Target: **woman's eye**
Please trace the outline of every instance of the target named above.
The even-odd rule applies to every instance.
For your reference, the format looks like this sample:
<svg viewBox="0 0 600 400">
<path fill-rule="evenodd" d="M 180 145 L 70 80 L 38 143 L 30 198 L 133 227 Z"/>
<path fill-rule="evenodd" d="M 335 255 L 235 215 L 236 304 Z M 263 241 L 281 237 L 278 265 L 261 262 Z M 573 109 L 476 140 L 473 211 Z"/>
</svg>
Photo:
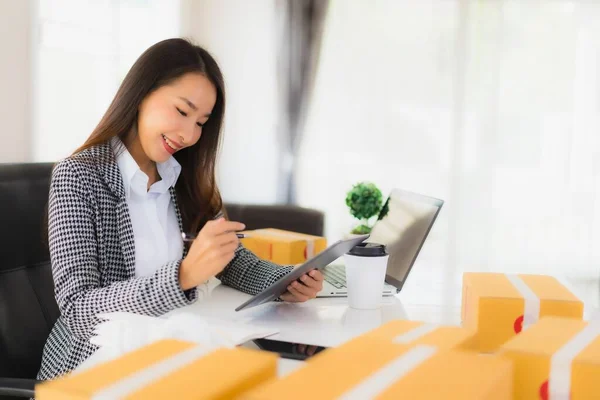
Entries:
<svg viewBox="0 0 600 400">
<path fill-rule="evenodd" d="M 202 127 L 205 125 L 199 122 L 197 122 L 197 125 L 202 128 Z"/>
<path fill-rule="evenodd" d="M 186 113 L 180 109 L 176 107 L 177 111 L 183 116 L 187 116 L 187 113 Z"/>
</svg>

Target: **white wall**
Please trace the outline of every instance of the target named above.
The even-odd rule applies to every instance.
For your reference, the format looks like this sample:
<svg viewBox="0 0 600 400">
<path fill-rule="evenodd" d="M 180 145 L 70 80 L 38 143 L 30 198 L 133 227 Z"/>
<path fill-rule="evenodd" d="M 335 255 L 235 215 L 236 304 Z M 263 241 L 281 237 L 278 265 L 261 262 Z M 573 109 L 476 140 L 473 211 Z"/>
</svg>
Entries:
<svg viewBox="0 0 600 400">
<path fill-rule="evenodd" d="M 0 51 L 3 55 L 0 61 L 0 120 L 2 124 L 0 131 L 0 163 L 7 162 L 21 162 L 30 160 L 31 110 L 31 27 L 33 7 L 31 2 L 26 0 L 17 1 L 9 0 L 0 0 Z"/>
<path fill-rule="evenodd" d="M 276 201 L 276 175 L 277 152 L 276 139 L 277 107 L 275 44 L 275 0 L 187 0 L 182 6 L 182 35 L 189 37 L 212 53 L 219 63 L 225 77 L 227 102 L 223 145 L 219 165 L 219 182 L 224 201 L 267 204 Z"/>
</svg>

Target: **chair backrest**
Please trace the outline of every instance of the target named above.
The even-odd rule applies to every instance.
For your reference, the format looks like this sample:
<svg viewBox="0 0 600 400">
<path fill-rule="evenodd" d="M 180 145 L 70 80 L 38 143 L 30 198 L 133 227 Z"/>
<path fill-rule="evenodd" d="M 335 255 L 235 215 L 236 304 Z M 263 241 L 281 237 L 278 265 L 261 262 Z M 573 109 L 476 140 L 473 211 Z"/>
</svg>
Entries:
<svg viewBox="0 0 600 400">
<path fill-rule="evenodd" d="M 229 219 L 241 222 L 246 225 L 246 229 L 250 230 L 266 228 L 274 228 L 292 231 L 311 235 L 322 236 L 324 232 L 324 213 L 318 210 L 292 205 L 253 205 L 235 204 L 232 203 L 224 205 L 226 211 Z"/>
<path fill-rule="evenodd" d="M 36 164 L 0 164 L 0 377 L 35 378 L 40 366 L 42 351 L 50 331 L 59 315 L 59 311 L 55 300 L 49 253 L 47 245 L 45 219 L 50 178 L 53 165 L 48 163 Z"/>
</svg>

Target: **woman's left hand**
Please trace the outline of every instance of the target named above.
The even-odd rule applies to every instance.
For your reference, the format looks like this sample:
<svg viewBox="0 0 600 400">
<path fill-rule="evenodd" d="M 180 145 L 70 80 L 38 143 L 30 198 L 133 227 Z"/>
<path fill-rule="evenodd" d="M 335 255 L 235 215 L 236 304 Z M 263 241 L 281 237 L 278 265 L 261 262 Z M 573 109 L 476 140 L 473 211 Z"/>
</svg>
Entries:
<svg viewBox="0 0 600 400">
<path fill-rule="evenodd" d="M 303 302 L 316 297 L 317 293 L 321 291 L 323 286 L 323 276 L 321 272 L 317 270 L 313 270 L 308 273 L 303 275 L 287 287 L 287 292 L 280 296 L 281 300 L 288 302 Z"/>
</svg>

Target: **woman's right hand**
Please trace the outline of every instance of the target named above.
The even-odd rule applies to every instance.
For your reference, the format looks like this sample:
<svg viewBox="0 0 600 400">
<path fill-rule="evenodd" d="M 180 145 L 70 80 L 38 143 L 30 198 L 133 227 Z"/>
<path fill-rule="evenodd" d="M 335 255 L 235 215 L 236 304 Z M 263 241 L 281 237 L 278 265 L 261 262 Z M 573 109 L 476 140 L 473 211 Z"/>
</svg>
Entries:
<svg viewBox="0 0 600 400">
<path fill-rule="evenodd" d="M 218 219 L 210 221 L 202 228 L 196 238 L 192 243 L 186 258 L 182 261 L 179 272 L 179 282 L 182 289 L 187 290 L 197 286 L 220 273 L 229 263 L 234 258 L 236 249 L 239 245 L 239 240 L 235 232 L 245 230 L 245 225 L 238 222 L 228 221 L 223 218 Z"/>
</svg>

